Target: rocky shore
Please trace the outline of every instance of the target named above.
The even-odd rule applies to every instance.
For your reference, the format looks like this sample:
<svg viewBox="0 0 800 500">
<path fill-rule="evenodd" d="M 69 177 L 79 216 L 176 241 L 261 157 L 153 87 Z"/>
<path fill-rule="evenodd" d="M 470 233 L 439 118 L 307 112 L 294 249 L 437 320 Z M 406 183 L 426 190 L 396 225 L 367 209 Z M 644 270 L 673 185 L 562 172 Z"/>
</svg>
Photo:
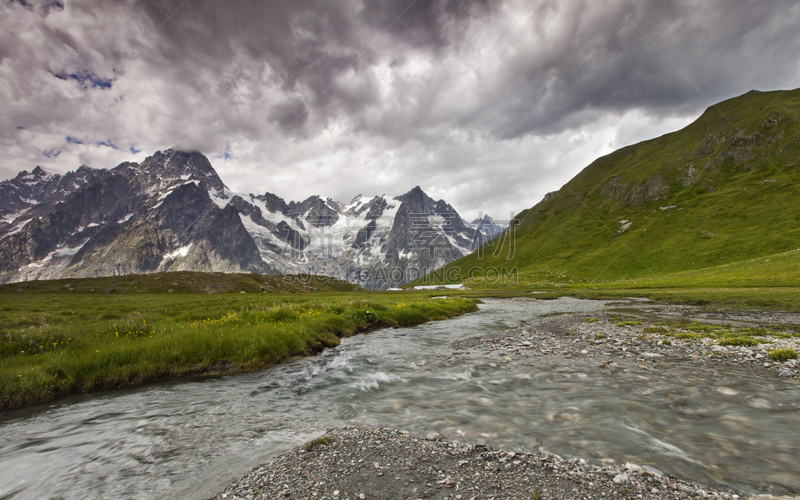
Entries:
<svg viewBox="0 0 800 500">
<path fill-rule="evenodd" d="M 304 499 L 464 499 L 737 499 L 741 496 L 733 491 L 722 491 L 667 475 L 654 468 L 627 463 L 623 465 L 592 463 L 577 458 L 568 460 L 546 452 L 518 453 L 494 450 L 488 445 L 443 440 L 438 434 L 415 436 L 401 430 L 349 427 L 329 430 L 324 437 L 289 452 L 241 477 L 216 496 L 214 500 L 291 498 Z M 760 342 L 754 345 L 720 345 L 719 338 L 701 336 L 679 325 L 664 326 L 652 321 L 605 315 L 568 314 L 535 320 L 520 327 L 451 343 L 453 355 L 482 356 L 506 361 L 543 356 L 557 356 L 567 358 L 594 358 L 602 369 L 623 370 L 633 364 L 639 369 L 656 370 L 661 363 L 732 363 L 770 371 L 788 383 L 796 383 L 800 375 L 800 364 L 797 360 L 775 361 L 767 354 L 774 349 L 800 349 L 800 338 L 768 328 L 751 337 Z"/>
<path fill-rule="evenodd" d="M 452 343 L 451 347 L 456 351 L 479 351 L 487 355 L 506 356 L 514 358 L 556 355 L 568 358 L 597 358 L 610 369 L 619 365 L 618 360 L 628 360 L 642 363 L 641 367 L 647 368 L 658 362 L 731 363 L 758 368 L 766 368 L 785 378 L 800 379 L 800 360 L 790 359 L 783 362 L 772 360 L 767 353 L 777 349 L 793 349 L 800 352 L 800 337 L 796 336 L 785 338 L 769 334 L 752 337 L 756 345 L 739 346 L 735 345 L 721 345 L 720 340 L 710 337 L 702 337 L 679 325 L 672 327 L 659 325 L 651 321 L 631 320 L 623 318 L 610 318 L 606 315 L 591 316 L 583 314 L 568 314 L 533 321 L 521 327 Z M 668 334 L 647 332 L 651 330 L 662 330 Z M 681 334 L 689 334 L 684 339 Z"/>
<path fill-rule="evenodd" d="M 485 446 L 443 441 L 437 433 L 423 437 L 410 436 L 407 432 L 387 429 L 342 428 L 330 430 L 325 436 L 327 443 L 298 448 L 251 472 L 232 484 L 215 498 L 219 500 L 288 498 L 327 500 L 417 499 L 582 499 L 586 498 L 619 499 L 635 498 L 648 499 L 737 499 L 737 495 L 716 491 L 672 477 L 666 477 L 657 470 L 636 465 L 612 466 L 591 465 L 580 459 L 566 460 L 554 454 L 494 451 Z"/>
</svg>

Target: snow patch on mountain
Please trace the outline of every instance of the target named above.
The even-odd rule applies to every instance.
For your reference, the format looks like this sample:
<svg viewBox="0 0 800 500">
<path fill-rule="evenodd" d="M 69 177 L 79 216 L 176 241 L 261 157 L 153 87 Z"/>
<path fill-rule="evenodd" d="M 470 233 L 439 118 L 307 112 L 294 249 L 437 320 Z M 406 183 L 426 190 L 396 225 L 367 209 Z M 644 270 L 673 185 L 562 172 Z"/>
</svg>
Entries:
<svg viewBox="0 0 800 500">
<path fill-rule="evenodd" d="M 118 224 L 123 224 L 132 218 L 135 214 L 135 212 L 132 212 L 125 215 L 125 216 L 117 221 Z"/>
<path fill-rule="evenodd" d="M 188 253 L 192 246 L 192 243 L 179 248 L 174 251 L 164 255 L 164 260 L 173 260 L 179 257 L 184 257 L 188 255 Z"/>
<path fill-rule="evenodd" d="M 7 238 L 20 232 L 27 224 L 30 220 L 24 220 L 7 230 L 1 237 L 0 235 L 0 241 Z"/>
</svg>

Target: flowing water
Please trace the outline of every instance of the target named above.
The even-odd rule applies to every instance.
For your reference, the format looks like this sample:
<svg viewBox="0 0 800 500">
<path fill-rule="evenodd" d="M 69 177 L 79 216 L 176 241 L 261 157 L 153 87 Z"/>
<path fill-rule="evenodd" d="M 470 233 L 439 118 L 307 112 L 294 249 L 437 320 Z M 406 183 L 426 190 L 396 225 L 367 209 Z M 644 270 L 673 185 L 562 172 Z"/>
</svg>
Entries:
<svg viewBox="0 0 800 500">
<path fill-rule="evenodd" d="M 564 298 L 554 301 L 490 300 L 476 313 L 406 329 L 389 329 L 344 339 L 341 345 L 316 356 L 254 373 L 153 385 L 133 390 L 78 397 L 49 406 L 7 413 L 0 418 L 0 498 L 208 498 L 244 471 L 319 434 L 327 427 L 360 423 L 404 429 L 419 434 L 438 432 L 448 438 L 522 451 L 540 448 L 565 456 L 646 465 L 679 477 L 748 492 L 800 493 L 800 387 L 770 374 L 732 366 L 707 367 L 689 363 L 659 363 L 656 370 L 644 371 L 631 364 L 625 372 L 600 369 L 596 360 L 549 356 L 503 363 L 480 352 L 455 355 L 447 346 L 451 341 L 518 326 L 533 318 L 556 313 L 600 311 L 606 306 L 601 302 Z"/>
</svg>

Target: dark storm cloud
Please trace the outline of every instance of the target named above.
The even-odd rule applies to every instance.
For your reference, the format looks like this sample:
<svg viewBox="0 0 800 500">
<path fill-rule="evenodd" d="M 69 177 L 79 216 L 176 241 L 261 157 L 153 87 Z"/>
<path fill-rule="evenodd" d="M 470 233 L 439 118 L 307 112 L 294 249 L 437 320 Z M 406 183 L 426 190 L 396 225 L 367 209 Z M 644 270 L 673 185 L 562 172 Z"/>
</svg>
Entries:
<svg viewBox="0 0 800 500">
<path fill-rule="evenodd" d="M 754 88 L 768 87 L 777 82 L 790 82 L 797 75 L 800 40 L 791 20 L 800 18 L 800 5 L 790 1 L 762 3 L 744 0 L 720 2 L 683 2 L 675 0 L 651 0 L 646 2 L 627 1 L 596 8 L 596 3 L 586 1 L 572 2 L 567 9 L 537 9 L 532 18 L 536 30 L 549 23 L 558 23 L 559 27 L 544 39 L 545 44 L 524 47 L 501 65 L 497 87 L 484 93 L 485 101 L 503 116 L 510 127 L 491 126 L 492 133 L 498 137 L 520 136 L 530 133 L 552 133 L 575 127 L 593 119 L 596 111 L 617 113 L 640 107 L 657 114 L 675 114 L 689 112 Z M 469 117 L 472 123 L 479 123 L 486 117 L 481 112 Z"/>
<path fill-rule="evenodd" d="M 233 89 L 227 83 L 247 81 L 258 86 L 277 88 L 288 94 L 299 94 L 322 110 L 329 106 L 352 108 L 352 99 L 336 82 L 343 72 L 350 70 L 360 73 L 374 61 L 374 55 L 366 40 L 369 34 L 360 27 L 352 13 L 355 4 L 345 1 L 225 2 L 210 1 L 200 2 L 165 1 L 153 2 L 147 0 L 139 3 L 154 27 L 163 26 L 159 31 L 158 57 L 182 67 L 187 74 L 206 71 L 215 72 L 221 94 Z"/>
<path fill-rule="evenodd" d="M 127 20 L 114 13 L 120 10 L 147 29 L 137 40 L 117 41 L 104 48 L 99 35 L 92 49 L 103 55 L 106 73 L 97 75 L 82 46 L 67 29 L 46 27 L 49 37 L 71 47 L 78 55 L 70 68 L 53 68 L 55 76 L 75 78 L 83 85 L 109 85 L 131 57 L 145 62 L 171 86 L 187 86 L 214 99 L 244 100 L 283 130 L 287 102 L 305 106 L 291 132 L 306 134 L 321 131 L 331 120 L 346 119 L 360 130 L 407 139 L 410 128 L 423 142 L 438 140 L 431 128 L 446 124 L 499 138 L 556 133 L 595 119 L 598 114 L 646 107 L 652 113 L 678 114 L 774 81 L 788 81 L 797 71 L 798 36 L 792 20 L 800 18 L 800 5 L 790 1 L 713 0 L 709 1 L 654 0 L 505 2 L 450 0 L 381 0 L 353 1 L 303 0 L 263 2 L 229 1 L 144 0 L 132 2 L 70 3 L 71 11 L 94 19 L 100 30 L 113 35 L 115 25 L 102 23 Z M 477 100 L 443 114 L 436 106 L 452 92 L 460 92 L 456 74 L 428 74 L 423 86 L 408 79 L 416 71 L 405 63 L 410 59 L 457 60 L 477 81 L 469 90 Z M 381 94 L 375 68 L 391 63 L 392 79 Z M 262 101 L 267 88 L 279 94 Z"/>
<path fill-rule="evenodd" d="M 383 0 L 379 1 L 365 2 L 364 7 L 360 14 L 361 19 L 376 29 L 388 32 L 399 42 L 427 50 L 438 51 L 445 48 L 455 41 L 454 37 L 461 34 L 458 29 L 462 23 L 476 16 L 484 16 L 490 13 L 492 1 L 486 0 L 482 1 L 448 0 L 443 1 L 431 0 Z"/>
<path fill-rule="evenodd" d="M 204 80 L 198 75 L 207 72 L 216 73 L 216 93 L 228 99 L 242 81 L 253 83 L 255 87 L 276 88 L 293 97 L 293 103 L 302 98 L 311 119 L 311 126 L 318 130 L 334 118 L 346 118 L 366 128 L 379 125 L 373 121 L 382 119 L 381 114 L 366 117 L 362 114 L 372 107 L 382 108 L 388 104 L 379 97 L 373 69 L 391 54 L 393 60 L 402 61 L 408 49 L 435 54 L 464 40 L 464 26 L 475 19 L 493 12 L 489 0 L 469 2 L 461 0 L 403 0 L 339 1 L 313 0 L 274 2 L 157 1 L 145 0 L 137 3 L 155 31 L 157 51 L 143 56 L 152 59 L 154 65 L 167 64 L 188 81 L 180 82 L 187 85 Z M 274 114 L 271 106 L 286 106 L 279 103 L 271 103 L 261 112 L 271 118 Z M 290 130 L 299 134 L 299 127 L 293 126 Z M 261 97 L 256 89 L 253 100 Z M 395 90 L 403 91 L 398 81 Z"/>
<path fill-rule="evenodd" d="M 308 111 L 303 101 L 299 99 L 292 99 L 275 105 L 271 107 L 269 117 L 278 126 L 281 131 L 285 131 L 301 127 L 308 118 Z"/>
</svg>

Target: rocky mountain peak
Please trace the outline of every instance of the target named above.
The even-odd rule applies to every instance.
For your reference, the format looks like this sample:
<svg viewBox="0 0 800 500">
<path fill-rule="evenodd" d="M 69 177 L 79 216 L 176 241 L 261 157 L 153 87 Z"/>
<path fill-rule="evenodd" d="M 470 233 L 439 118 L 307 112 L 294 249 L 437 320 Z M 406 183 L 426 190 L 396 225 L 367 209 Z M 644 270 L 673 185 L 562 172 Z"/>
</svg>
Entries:
<svg viewBox="0 0 800 500">
<path fill-rule="evenodd" d="M 52 174 L 46 171 L 40 166 L 36 166 L 31 172 L 24 170 L 18 173 L 12 180 L 19 184 L 27 183 L 26 184 L 34 183 L 38 182 L 47 177 L 54 174 Z"/>
<path fill-rule="evenodd" d="M 145 178 L 147 184 L 165 186 L 192 181 L 205 184 L 207 189 L 222 193 L 227 189 L 206 157 L 198 151 L 183 151 L 171 149 L 159 151 L 148 157 L 137 167 L 133 164 L 124 164 L 133 167 L 134 174 Z"/>
<path fill-rule="evenodd" d="M 422 190 L 420 186 L 416 186 L 404 194 L 393 198 L 398 201 L 403 202 L 407 200 L 411 203 L 415 203 L 422 204 L 426 198 L 430 200 L 426 193 Z"/>
<path fill-rule="evenodd" d="M 318 196 L 314 195 L 299 203 L 290 202 L 288 206 L 288 213 L 302 217 L 310 224 L 315 227 L 331 226 L 338 220 L 339 216 L 337 209 L 339 204 L 336 204 L 332 207 Z"/>
<path fill-rule="evenodd" d="M 476 218 L 468 225 L 478 231 L 486 235 L 490 240 L 505 230 L 505 226 L 500 225 L 495 223 L 494 219 L 487 214 L 486 214 L 481 218 Z"/>
<path fill-rule="evenodd" d="M 71 194 L 88 183 L 102 171 L 82 166 L 78 170 L 65 173 L 63 176 L 48 171 L 37 165 L 31 172 L 23 171 L 13 178 L 5 181 L 0 182 L 0 226 L 3 218 L 9 223 L 24 211 L 36 205 L 44 203 L 55 203 L 64 200 Z"/>
<path fill-rule="evenodd" d="M 257 196 L 255 198 L 264 203 L 266 207 L 270 212 L 274 213 L 278 213 L 285 214 L 289 209 L 287 203 L 280 197 L 274 194 L 268 192 L 263 195 Z"/>
<path fill-rule="evenodd" d="M 409 213 L 414 213 L 418 214 L 423 213 L 431 213 L 435 202 L 418 186 L 401 196 L 396 197 L 395 200 L 401 201 L 402 203 L 400 210 Z"/>
</svg>

